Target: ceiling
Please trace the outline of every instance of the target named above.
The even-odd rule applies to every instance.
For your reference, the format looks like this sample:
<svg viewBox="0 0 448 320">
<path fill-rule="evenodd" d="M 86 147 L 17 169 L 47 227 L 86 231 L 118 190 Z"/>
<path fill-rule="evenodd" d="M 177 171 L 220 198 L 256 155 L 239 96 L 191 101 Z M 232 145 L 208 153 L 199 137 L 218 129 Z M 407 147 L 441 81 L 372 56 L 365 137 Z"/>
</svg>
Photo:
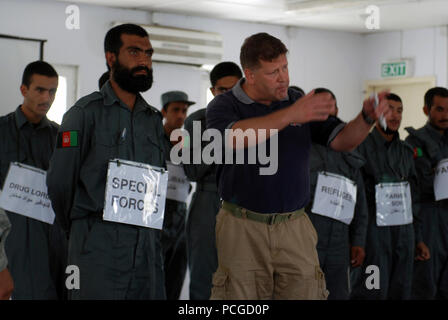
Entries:
<svg viewBox="0 0 448 320">
<path fill-rule="evenodd" d="M 133 9 L 217 18 L 292 26 L 337 30 L 362 33 L 368 33 L 378 31 L 388 31 L 446 25 L 448 24 L 448 0 L 55 0 L 60 2 L 82 3 Z M 379 30 L 366 29 L 366 21 L 369 17 L 366 8 L 371 5 L 376 6 L 379 10 Z"/>
</svg>

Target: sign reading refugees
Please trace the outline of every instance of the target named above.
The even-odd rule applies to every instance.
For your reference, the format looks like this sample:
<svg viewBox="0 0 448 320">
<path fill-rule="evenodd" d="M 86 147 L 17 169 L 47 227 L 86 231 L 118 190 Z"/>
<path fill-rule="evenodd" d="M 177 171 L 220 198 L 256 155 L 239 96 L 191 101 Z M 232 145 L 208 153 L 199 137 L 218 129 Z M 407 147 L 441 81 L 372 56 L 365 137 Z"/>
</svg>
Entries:
<svg viewBox="0 0 448 320">
<path fill-rule="evenodd" d="M 182 202 L 186 202 L 189 192 L 190 184 L 182 165 L 175 165 L 168 161 L 166 163 L 169 174 L 168 177 L 168 182 L 167 193 L 166 197 L 169 199 L 178 201 Z"/>
<path fill-rule="evenodd" d="M 55 217 L 48 194 L 46 183 L 46 171 L 30 166 L 14 162 L 10 164 L 8 173 L 3 187 L 3 191 L 0 196 L 0 207 L 5 210 L 44 222 L 49 224 L 53 224 Z"/>
<path fill-rule="evenodd" d="M 313 203 L 312 212 L 324 216 L 337 220 L 349 225 L 353 219 L 357 193 L 357 188 L 355 183 L 349 179 L 343 176 L 326 172 L 319 172 L 315 195 Z"/>
<path fill-rule="evenodd" d="M 163 224 L 166 194 L 167 189 L 168 173 L 165 169 L 145 164 L 119 159 L 109 160 L 105 196 L 105 203 L 103 215 L 103 219 L 109 221 L 158 229 L 162 229 Z"/>
<path fill-rule="evenodd" d="M 407 182 L 400 182 L 398 183 L 380 183 L 375 186 L 376 192 L 376 218 L 378 226 L 392 226 L 409 224 L 413 222 L 412 209 L 412 202 L 409 183 Z"/>
<path fill-rule="evenodd" d="M 448 159 L 443 159 L 445 160 L 440 161 L 437 166 L 435 170 L 434 183 L 434 192 L 436 201 L 438 201 L 444 199 L 448 199 Z"/>
</svg>

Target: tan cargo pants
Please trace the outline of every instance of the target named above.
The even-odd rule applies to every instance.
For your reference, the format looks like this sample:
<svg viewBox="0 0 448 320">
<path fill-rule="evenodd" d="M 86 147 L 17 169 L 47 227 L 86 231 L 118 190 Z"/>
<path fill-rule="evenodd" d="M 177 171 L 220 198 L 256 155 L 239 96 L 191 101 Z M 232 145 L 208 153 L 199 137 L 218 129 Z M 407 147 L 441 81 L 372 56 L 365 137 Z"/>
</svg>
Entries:
<svg viewBox="0 0 448 320">
<path fill-rule="evenodd" d="M 218 256 L 218 268 L 213 277 L 212 300 L 235 300 L 242 299 L 246 300 L 273 299 L 302 299 L 325 300 L 328 295 L 323 272 L 320 268 L 316 247 L 317 241 L 317 233 L 306 213 L 294 219 L 272 225 L 243 218 L 234 217 L 232 213 L 221 208 L 216 219 L 216 240 Z"/>
</svg>

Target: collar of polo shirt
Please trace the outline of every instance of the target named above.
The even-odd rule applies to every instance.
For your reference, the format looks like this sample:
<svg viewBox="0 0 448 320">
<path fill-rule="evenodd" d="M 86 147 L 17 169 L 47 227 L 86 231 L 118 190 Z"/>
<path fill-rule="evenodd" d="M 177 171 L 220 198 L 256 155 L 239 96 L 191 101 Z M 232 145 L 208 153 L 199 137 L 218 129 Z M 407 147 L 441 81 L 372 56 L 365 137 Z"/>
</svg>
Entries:
<svg viewBox="0 0 448 320">
<path fill-rule="evenodd" d="M 253 100 L 246 94 L 246 92 L 242 89 L 242 85 L 245 81 L 245 78 L 241 78 L 235 85 L 232 89 L 232 92 L 237 99 L 242 103 L 247 104 L 252 104 L 257 102 Z M 279 101 L 288 101 L 289 99 L 289 94 L 283 99 Z"/>
</svg>

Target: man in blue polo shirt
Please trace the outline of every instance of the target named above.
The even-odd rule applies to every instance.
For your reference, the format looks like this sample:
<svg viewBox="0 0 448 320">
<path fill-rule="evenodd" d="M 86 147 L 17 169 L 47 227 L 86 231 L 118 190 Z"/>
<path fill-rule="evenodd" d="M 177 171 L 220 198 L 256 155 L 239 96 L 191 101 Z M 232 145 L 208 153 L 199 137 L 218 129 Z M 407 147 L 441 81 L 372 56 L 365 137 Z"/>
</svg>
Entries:
<svg viewBox="0 0 448 320">
<path fill-rule="evenodd" d="M 379 106 L 374 109 L 374 99 L 365 99 L 361 113 L 347 124 L 329 114 L 333 111 L 332 96 L 328 93 L 315 94 L 313 90 L 304 97 L 297 91 L 288 89 L 289 83 L 288 64 L 286 56 L 287 48 L 280 40 L 265 33 L 258 33 L 246 39 L 241 49 L 240 60 L 245 75 L 231 91 L 216 97 L 207 107 L 207 128 L 217 129 L 224 135 L 227 129 L 232 129 L 233 134 L 225 135 L 224 142 L 225 148 L 244 153 L 244 160 L 253 148 L 268 147 L 275 171 L 266 173 L 266 162 L 256 158 L 255 163 L 231 164 L 236 161 L 226 161 L 218 166 L 217 176 L 219 193 L 224 202 L 216 218 L 216 236 L 218 255 L 218 268 L 213 277 L 212 299 L 327 299 L 328 293 L 316 250 L 317 234 L 303 208 L 309 202 L 309 155 L 311 142 L 327 145 L 338 152 L 352 150 L 364 140 L 375 121 L 381 113 L 387 112 L 383 92 L 379 96 Z M 246 138 L 249 132 L 254 133 L 254 139 Z"/>
</svg>

